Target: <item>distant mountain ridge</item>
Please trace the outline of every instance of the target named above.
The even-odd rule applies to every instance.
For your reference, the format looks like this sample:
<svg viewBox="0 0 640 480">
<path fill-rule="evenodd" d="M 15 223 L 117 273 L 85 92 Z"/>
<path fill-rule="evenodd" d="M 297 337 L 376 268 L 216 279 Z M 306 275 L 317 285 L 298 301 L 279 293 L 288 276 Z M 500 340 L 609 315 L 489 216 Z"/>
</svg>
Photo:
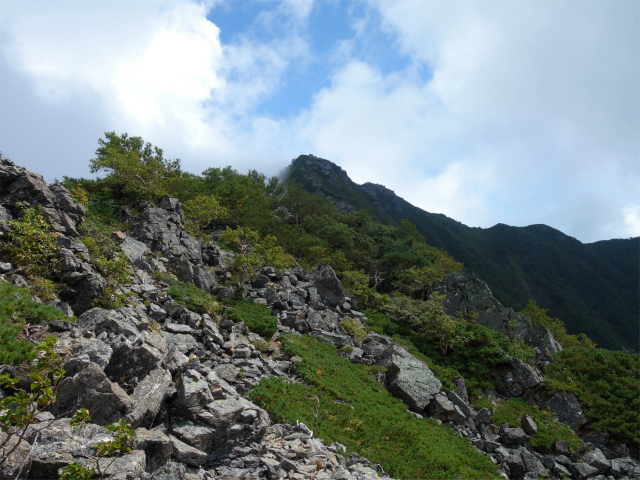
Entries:
<svg viewBox="0 0 640 480">
<path fill-rule="evenodd" d="M 524 228 L 498 224 L 488 229 L 469 227 L 442 214 L 430 213 L 412 205 L 384 186 L 371 183 L 355 184 L 343 169 L 331 162 L 311 155 L 303 155 L 292 161 L 286 173 L 284 181 L 298 183 L 308 192 L 322 195 L 345 212 L 364 210 L 383 223 L 398 224 L 405 218 L 412 222 L 426 238 L 427 243 L 445 250 L 488 283 L 497 299 L 504 304 L 519 310 L 525 307 L 529 299 L 534 299 L 540 307 L 549 308 L 549 314 L 564 321 L 570 333 L 585 333 L 601 346 L 610 349 L 639 349 L 640 289 L 640 238 L 618 239 L 585 244 L 547 225 L 531 225 Z"/>
</svg>

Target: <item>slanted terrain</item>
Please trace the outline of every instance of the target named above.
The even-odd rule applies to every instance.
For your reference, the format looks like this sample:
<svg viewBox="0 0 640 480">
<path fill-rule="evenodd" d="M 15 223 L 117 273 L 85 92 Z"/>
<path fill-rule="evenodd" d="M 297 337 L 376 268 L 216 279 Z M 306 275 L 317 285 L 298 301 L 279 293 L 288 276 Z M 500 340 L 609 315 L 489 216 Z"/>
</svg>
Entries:
<svg viewBox="0 0 640 480">
<path fill-rule="evenodd" d="M 346 214 L 304 190 L 284 186 L 253 171 L 246 176 L 229 169 L 209 169 L 200 176 L 188 174 L 138 138 L 111 134 L 101 141 L 91 167 L 107 174 L 99 180 L 65 178 L 63 184 L 46 185 L 41 177 L 5 159 L 0 160 L 0 299 L 0 478 L 280 479 L 455 478 L 637 478 L 639 357 L 595 348 L 587 336 L 568 334 L 562 323 L 532 302 L 521 313 L 500 304 L 484 281 L 464 270 L 447 253 L 430 245 L 409 221 L 390 227 L 360 213 Z"/>
</svg>

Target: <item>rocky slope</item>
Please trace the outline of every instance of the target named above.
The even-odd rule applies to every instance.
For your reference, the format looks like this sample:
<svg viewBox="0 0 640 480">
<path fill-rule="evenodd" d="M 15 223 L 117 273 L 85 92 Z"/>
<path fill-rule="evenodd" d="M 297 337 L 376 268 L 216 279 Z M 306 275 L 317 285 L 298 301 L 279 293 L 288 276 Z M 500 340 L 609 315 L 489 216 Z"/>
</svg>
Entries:
<svg viewBox="0 0 640 480">
<path fill-rule="evenodd" d="M 347 335 L 338 320 L 346 316 L 367 320 L 356 308 L 330 267 L 322 264 L 309 272 L 297 267 L 280 274 L 268 266 L 262 269 L 258 278 L 239 292 L 232 285 L 221 284 L 231 254 L 190 237 L 182 227 L 183 217 L 179 201 L 165 197 L 158 206 L 143 203 L 135 214 L 125 209 L 121 213 L 130 225 L 129 234 L 115 233 L 134 271 L 126 289 L 132 293 L 125 307 L 113 311 L 90 307 L 106 282 L 92 264 L 77 231 L 85 211 L 62 186 L 46 186 L 41 177 L 2 159 L 0 166 L 0 219 L 9 220 L 18 213 L 14 203 L 23 198 L 39 205 L 58 233 L 63 264 L 61 300 L 50 302 L 70 315 L 77 315 L 77 322 L 54 322 L 48 327 L 58 338 L 58 351 L 66 356 L 66 374 L 59 387 L 56 403 L 26 432 L 25 441 L 0 464 L 0 478 L 57 478 L 61 469 L 73 462 L 87 463 L 97 443 L 113 436 L 104 426 L 123 417 L 136 429 L 133 449 L 107 466 L 104 478 L 177 479 L 372 479 L 383 473 L 382 467 L 356 455 L 343 456 L 344 446 L 314 438 L 307 426 L 274 424 L 267 412 L 247 399 L 245 394 L 265 376 L 274 375 L 298 382 L 295 364 L 281 349 L 277 338 L 284 333 L 311 334 L 345 350 L 352 362 L 387 367 L 377 380 L 416 414 L 416 422 L 427 416 L 438 419 L 491 459 L 506 478 L 640 478 L 640 469 L 623 445 L 609 445 L 606 435 L 593 436 L 572 456 L 564 442 L 558 442 L 550 455 L 536 452 L 528 442 L 537 427 L 529 418 L 523 418 L 521 429 L 492 424 L 491 411 L 471 407 L 462 378 L 453 391 L 443 392 L 441 384 L 427 365 L 389 338 L 371 332 L 361 341 Z M 189 309 L 168 295 L 169 283 L 154 279 L 154 272 L 171 273 L 222 299 L 239 293 L 271 309 L 279 324 L 269 347 L 261 352 L 255 345 L 260 338 L 242 323 L 235 323 L 223 314 L 219 322 Z M 504 332 L 516 316 L 521 321 L 513 333 L 537 348 L 539 362 L 549 361 L 547 354 L 560 348 L 551 335 L 501 305 L 481 280 L 452 274 L 438 288 L 447 295 L 447 309 L 481 312 L 480 322 Z M 525 395 L 547 406 L 562 420 L 578 431 L 584 419 L 583 410 L 575 398 L 557 394 L 549 396 L 540 388 L 543 378 L 539 368 L 511 357 L 508 365 L 495 373 L 504 380 L 504 398 Z M 21 271 L 6 263 L 0 264 L 1 280 L 29 286 Z M 70 417 L 78 408 L 88 408 L 93 420 L 81 429 L 70 425 Z M 2 371 L 16 372 L 15 368 L 4 365 Z"/>
<path fill-rule="evenodd" d="M 398 224 L 403 218 L 411 221 L 425 237 L 428 244 L 443 249 L 490 284 L 496 297 L 503 303 L 520 311 L 532 298 L 541 306 L 550 310 L 550 315 L 562 319 L 570 333 L 585 333 L 603 348 L 618 350 L 624 347 L 637 351 L 640 340 L 638 325 L 640 303 L 639 238 L 620 239 L 584 244 L 546 225 L 533 225 L 526 227 L 515 227 L 499 224 L 487 229 L 471 228 L 444 215 L 427 212 L 412 205 L 384 186 L 368 183 L 356 185 L 344 170 L 330 161 L 309 155 L 303 155 L 292 161 L 284 176 L 285 180 L 299 183 L 309 192 L 319 194 L 332 201 L 344 212 L 366 211 L 383 223 Z"/>
</svg>

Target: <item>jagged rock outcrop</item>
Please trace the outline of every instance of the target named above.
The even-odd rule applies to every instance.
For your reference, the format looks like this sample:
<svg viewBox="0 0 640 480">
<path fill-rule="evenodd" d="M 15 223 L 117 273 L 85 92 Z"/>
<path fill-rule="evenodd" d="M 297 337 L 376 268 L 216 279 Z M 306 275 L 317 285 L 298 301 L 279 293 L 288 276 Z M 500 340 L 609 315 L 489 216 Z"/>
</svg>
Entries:
<svg viewBox="0 0 640 480">
<path fill-rule="evenodd" d="M 445 295 L 445 312 L 453 316 L 458 312 L 465 314 L 473 313 L 477 314 L 477 323 L 490 328 L 513 338 L 519 338 L 535 348 L 538 361 L 544 364 L 552 360 L 552 355 L 561 350 L 561 346 L 546 327 L 539 325 L 532 325 L 530 318 L 515 312 L 512 308 L 503 306 L 492 294 L 487 284 L 474 276 L 456 272 L 449 272 L 442 282 L 422 293 L 426 298 L 434 291 Z"/>
</svg>

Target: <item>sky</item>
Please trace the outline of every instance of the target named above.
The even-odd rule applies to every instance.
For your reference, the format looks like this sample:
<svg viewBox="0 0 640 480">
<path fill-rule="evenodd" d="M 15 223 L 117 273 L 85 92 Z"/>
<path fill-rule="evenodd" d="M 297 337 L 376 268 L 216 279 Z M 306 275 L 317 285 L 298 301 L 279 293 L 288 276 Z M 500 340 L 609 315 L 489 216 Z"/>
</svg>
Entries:
<svg viewBox="0 0 640 480">
<path fill-rule="evenodd" d="M 198 174 L 210 167 L 231 166 L 243 174 L 252 169 L 275 176 L 300 154 L 313 154 L 339 164 L 356 183 L 378 182 L 419 208 L 449 216 L 469 226 L 487 228 L 499 223 L 517 226 L 545 223 L 584 242 L 640 236 L 640 1 L 631 0 L 138 0 L 0 0 L 0 150 L 5 157 L 42 175 L 48 180 L 90 176 L 89 162 L 105 132 L 129 133 L 162 148 L 166 159 L 180 158 L 183 170 Z"/>
</svg>

